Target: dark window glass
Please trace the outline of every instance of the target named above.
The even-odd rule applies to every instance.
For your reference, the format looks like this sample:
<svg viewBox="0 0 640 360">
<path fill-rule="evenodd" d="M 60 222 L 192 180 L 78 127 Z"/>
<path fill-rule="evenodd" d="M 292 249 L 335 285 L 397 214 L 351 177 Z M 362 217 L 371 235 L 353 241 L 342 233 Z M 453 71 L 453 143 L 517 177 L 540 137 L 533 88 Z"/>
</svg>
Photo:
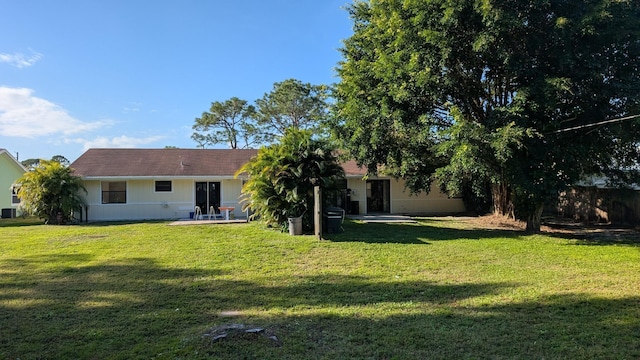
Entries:
<svg viewBox="0 0 640 360">
<path fill-rule="evenodd" d="M 15 190 L 15 189 L 12 188 L 11 190 L 12 192 L 12 204 L 20 204 L 20 199 L 19 199 Z"/>
<path fill-rule="evenodd" d="M 126 203 L 126 184 L 125 180 L 120 182 L 102 182 L 102 204 Z"/>
<path fill-rule="evenodd" d="M 155 181 L 155 191 L 158 192 L 171 192 L 172 190 L 172 182 L 170 181 Z"/>
</svg>

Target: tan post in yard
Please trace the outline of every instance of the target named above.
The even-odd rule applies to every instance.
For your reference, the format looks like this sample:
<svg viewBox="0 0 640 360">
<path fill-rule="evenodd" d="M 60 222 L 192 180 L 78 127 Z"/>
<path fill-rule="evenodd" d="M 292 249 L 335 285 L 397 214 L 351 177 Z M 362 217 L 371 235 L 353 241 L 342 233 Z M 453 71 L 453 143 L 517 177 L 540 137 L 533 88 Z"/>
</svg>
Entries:
<svg viewBox="0 0 640 360">
<path fill-rule="evenodd" d="M 322 240 L 322 191 L 320 186 L 315 186 L 314 189 L 314 233 L 318 240 Z"/>
</svg>

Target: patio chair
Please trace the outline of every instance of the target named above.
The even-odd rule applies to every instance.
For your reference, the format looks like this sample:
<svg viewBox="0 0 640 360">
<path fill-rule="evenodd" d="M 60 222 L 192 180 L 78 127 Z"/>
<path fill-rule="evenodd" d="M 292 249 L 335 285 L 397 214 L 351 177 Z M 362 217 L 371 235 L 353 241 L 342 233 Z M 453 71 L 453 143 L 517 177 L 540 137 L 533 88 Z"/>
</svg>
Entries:
<svg viewBox="0 0 640 360">
<path fill-rule="evenodd" d="M 217 214 L 214 206 L 210 206 L 208 215 L 210 221 L 213 216 L 214 221 L 219 219 L 224 220 L 224 215 L 220 213 L 221 214 Z"/>
<path fill-rule="evenodd" d="M 194 211 L 194 215 L 193 220 L 202 220 L 203 218 L 202 212 L 199 206 L 195 206 Z"/>
</svg>

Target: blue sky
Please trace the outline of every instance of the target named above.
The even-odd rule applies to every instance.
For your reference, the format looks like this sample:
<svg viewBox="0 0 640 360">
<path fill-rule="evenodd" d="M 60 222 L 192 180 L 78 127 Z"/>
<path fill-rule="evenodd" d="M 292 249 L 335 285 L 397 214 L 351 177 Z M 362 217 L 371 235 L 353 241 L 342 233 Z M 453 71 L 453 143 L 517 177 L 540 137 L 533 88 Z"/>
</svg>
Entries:
<svg viewBox="0 0 640 360">
<path fill-rule="evenodd" d="M 46 0 L 0 0 L 0 96 L 0 146 L 23 160 L 29 158 L 50 158 L 55 155 L 62 155 L 73 161 L 87 149 L 93 147 L 124 147 L 161 148 L 168 145 L 193 149 L 197 145 L 191 139 L 193 121 L 208 109 L 212 101 L 223 101 L 235 96 L 252 102 L 271 90 L 274 83 L 293 78 L 314 84 L 329 84 L 337 82 L 335 68 L 341 56 L 338 50 L 352 33 L 352 24 L 345 7 L 350 0 L 160 0 L 155 1 L 129 0 L 90 1 L 82 0 L 50 1 Z"/>
</svg>

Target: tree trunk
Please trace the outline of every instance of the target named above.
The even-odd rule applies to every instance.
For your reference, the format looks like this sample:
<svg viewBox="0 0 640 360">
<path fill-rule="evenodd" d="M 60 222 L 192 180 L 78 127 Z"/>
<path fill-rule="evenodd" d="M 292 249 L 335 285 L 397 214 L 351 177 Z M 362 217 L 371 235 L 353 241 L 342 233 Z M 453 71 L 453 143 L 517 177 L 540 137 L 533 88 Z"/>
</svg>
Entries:
<svg viewBox="0 0 640 360">
<path fill-rule="evenodd" d="M 537 203 L 535 209 L 532 213 L 527 216 L 526 231 L 532 233 L 539 233 L 541 228 L 541 218 L 544 207 L 544 203 Z"/>
<path fill-rule="evenodd" d="M 499 182 L 501 183 L 491 185 L 493 208 L 493 213 L 496 215 L 514 217 L 514 213 L 512 203 L 510 198 L 510 194 L 509 189 L 505 181 Z"/>
<path fill-rule="evenodd" d="M 64 216 L 61 210 L 57 209 L 53 209 L 49 214 L 48 221 L 47 219 L 46 224 L 53 225 L 62 225 L 66 223 Z"/>
</svg>

